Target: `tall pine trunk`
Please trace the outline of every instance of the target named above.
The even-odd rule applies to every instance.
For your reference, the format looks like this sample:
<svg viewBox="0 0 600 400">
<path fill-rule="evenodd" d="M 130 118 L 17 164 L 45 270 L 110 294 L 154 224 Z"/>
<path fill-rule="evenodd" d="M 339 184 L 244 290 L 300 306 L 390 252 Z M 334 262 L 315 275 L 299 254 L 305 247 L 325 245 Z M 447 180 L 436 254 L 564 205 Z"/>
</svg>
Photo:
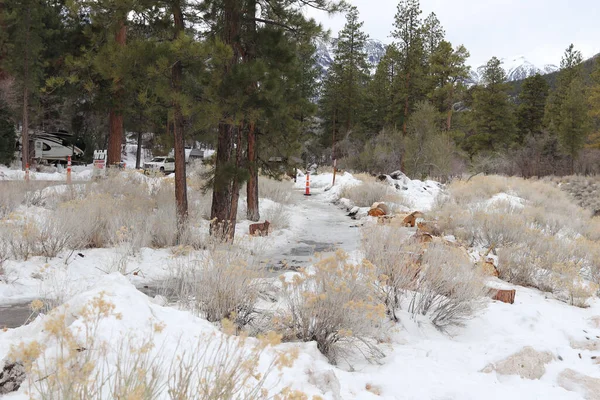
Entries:
<svg viewBox="0 0 600 400">
<path fill-rule="evenodd" d="M 123 95 L 122 88 L 118 87 L 115 93 L 115 97 L 112 108 L 109 113 L 109 126 L 110 130 L 108 143 L 107 156 L 107 165 L 110 166 L 118 165 L 121 161 L 121 149 L 123 138 L 123 116 L 119 106 L 121 106 L 120 101 Z M 115 42 L 120 46 L 124 47 L 126 43 L 126 39 L 127 31 L 124 18 L 119 21 L 119 28 L 115 35 Z"/>
<path fill-rule="evenodd" d="M 234 192 L 237 186 L 239 196 L 239 187 L 235 182 L 237 178 L 236 161 L 233 157 L 235 134 L 237 127 L 233 125 L 232 116 L 229 112 L 225 111 L 219 124 L 219 128 L 215 166 L 215 173 L 211 211 L 211 222 L 210 231 L 211 235 L 224 240 L 233 239 L 235 230 L 237 207 L 237 199 Z M 223 22 L 222 39 L 224 44 L 231 46 L 233 52 L 232 56 L 225 66 L 223 79 L 228 80 L 234 65 L 238 63 L 241 53 L 239 44 L 240 26 L 240 15 L 239 0 L 225 0 L 223 10 Z M 231 212 L 235 207 L 236 213 Z M 236 151 L 241 151 L 239 146 Z"/>
<path fill-rule="evenodd" d="M 186 176 L 185 149 L 184 128 L 184 119 L 178 99 L 182 84 L 183 68 L 181 61 L 177 60 L 172 68 L 172 83 L 175 99 L 173 103 L 174 119 L 173 123 L 174 143 L 175 173 L 175 191 L 177 218 L 178 238 L 178 243 L 187 223 L 188 215 L 187 187 Z M 173 13 L 175 29 L 175 41 L 179 36 L 184 34 L 184 20 L 180 0 L 173 0 Z"/>
<path fill-rule="evenodd" d="M 453 104 L 454 90 L 454 86 L 452 86 L 450 92 L 449 107 L 447 115 L 446 128 L 447 131 L 449 132 L 451 129 L 452 118 L 453 112 Z"/>
<path fill-rule="evenodd" d="M 240 184 L 241 180 L 238 173 L 241 171 L 242 155 L 242 128 L 238 126 L 239 127 L 234 127 L 234 131 L 236 140 L 235 157 L 235 169 L 234 178 L 232 184 L 232 189 L 230 213 L 229 218 L 227 234 L 227 241 L 233 241 L 235 234 L 237 215 L 239 200 Z"/>
<path fill-rule="evenodd" d="M 247 183 L 247 219 L 251 221 L 260 221 L 259 205 L 258 170 L 258 153 L 256 135 L 256 126 L 255 121 L 250 120 L 248 124 L 247 151 L 249 179 Z M 256 21 L 253 19 L 256 14 L 256 8 L 257 0 L 248 0 L 246 13 L 250 20 L 247 24 L 248 27 L 249 39 L 246 47 L 245 62 L 253 62 L 256 58 Z M 256 82 L 252 82 L 250 86 L 250 91 L 257 91 L 257 86 Z"/>
<path fill-rule="evenodd" d="M 260 221 L 258 187 L 258 169 L 257 160 L 255 123 L 250 121 L 249 126 L 247 140 L 247 152 L 249 172 L 249 179 L 247 185 L 247 218 L 251 221 Z"/>
<path fill-rule="evenodd" d="M 233 125 L 229 123 L 220 122 L 218 129 L 218 138 L 215 165 L 215 173 L 211 211 L 211 221 L 210 232 L 212 236 L 225 240 L 228 236 L 231 212 L 233 184 L 232 183 L 232 178 L 228 176 L 228 171 L 231 167 L 232 155 L 234 144 Z"/>
<path fill-rule="evenodd" d="M 141 167 L 141 160 L 142 140 L 142 132 L 138 132 L 137 136 L 137 140 L 136 159 L 136 169 L 138 169 L 138 171 Z"/>
<path fill-rule="evenodd" d="M 22 134 L 22 168 L 24 171 L 29 163 L 29 134 L 28 130 L 29 120 L 28 104 L 29 92 L 29 50 L 28 45 L 30 40 L 31 18 L 31 12 L 29 8 L 27 9 L 26 30 L 26 48 L 24 50 L 24 59 L 23 70 L 24 74 L 23 87 Z"/>
</svg>

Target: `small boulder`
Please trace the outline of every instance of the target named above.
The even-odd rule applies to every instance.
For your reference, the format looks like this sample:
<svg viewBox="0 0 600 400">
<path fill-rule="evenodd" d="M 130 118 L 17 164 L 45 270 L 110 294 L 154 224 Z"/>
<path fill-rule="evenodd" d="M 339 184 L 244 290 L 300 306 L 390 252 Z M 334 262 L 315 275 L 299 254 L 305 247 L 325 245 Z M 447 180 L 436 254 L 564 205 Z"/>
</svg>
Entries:
<svg viewBox="0 0 600 400">
<path fill-rule="evenodd" d="M 559 386 L 569 391 L 580 393 L 587 400 L 600 400 L 600 379 L 585 375 L 571 369 L 566 369 L 560 373 L 557 380 Z"/>
<path fill-rule="evenodd" d="M 15 362 L 6 362 L 4 366 L 0 372 L 0 395 L 2 395 L 17 391 L 25 379 L 25 367 L 21 362 L 17 361 Z"/>
<path fill-rule="evenodd" d="M 499 362 L 490 364 L 481 371 L 485 373 L 490 373 L 494 371 L 498 374 L 503 375 L 518 375 L 525 379 L 531 379 L 529 380 L 539 379 L 546 373 L 545 365 L 554 360 L 554 355 L 549 352 L 540 352 L 528 346 L 520 351 Z"/>
</svg>

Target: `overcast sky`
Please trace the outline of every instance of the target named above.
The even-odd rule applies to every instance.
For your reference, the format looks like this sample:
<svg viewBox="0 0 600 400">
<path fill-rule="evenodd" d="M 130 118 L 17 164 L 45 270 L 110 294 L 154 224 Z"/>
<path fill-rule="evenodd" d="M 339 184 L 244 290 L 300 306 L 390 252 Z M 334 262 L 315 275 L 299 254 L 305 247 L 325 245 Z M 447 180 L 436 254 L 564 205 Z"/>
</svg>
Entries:
<svg viewBox="0 0 600 400">
<path fill-rule="evenodd" d="M 472 55 L 468 62 L 472 67 L 484 64 L 493 56 L 510 59 L 521 56 L 540 67 L 547 63 L 559 65 L 562 54 L 571 42 L 583 53 L 584 58 L 588 58 L 600 52 L 600 3 L 595 0 L 421 0 L 422 18 L 432 12 L 436 13 L 446 32 L 446 38 L 455 45 L 463 43 Z M 352 4 L 358 7 L 364 30 L 372 38 L 388 43 L 392 41 L 390 35 L 398 0 L 347 0 Z M 343 14 L 332 17 L 316 11 L 307 11 L 335 36 L 345 23 Z"/>
</svg>

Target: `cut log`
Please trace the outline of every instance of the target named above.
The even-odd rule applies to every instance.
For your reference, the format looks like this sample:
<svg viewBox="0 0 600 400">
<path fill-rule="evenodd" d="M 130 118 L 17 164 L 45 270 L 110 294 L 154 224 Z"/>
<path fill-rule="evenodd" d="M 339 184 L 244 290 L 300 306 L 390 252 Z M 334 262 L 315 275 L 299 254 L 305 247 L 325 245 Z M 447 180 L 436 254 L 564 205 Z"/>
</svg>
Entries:
<svg viewBox="0 0 600 400">
<path fill-rule="evenodd" d="M 424 214 L 419 211 L 415 211 L 404 218 L 403 222 L 404 226 L 415 227 L 416 225 L 417 218 L 422 218 Z"/>
<path fill-rule="evenodd" d="M 251 236 L 268 236 L 269 232 L 269 225 L 270 225 L 269 221 L 265 220 L 265 222 L 252 224 L 249 227 L 249 232 Z"/>
<path fill-rule="evenodd" d="M 514 304 L 515 297 L 516 293 L 516 289 L 509 290 L 505 290 L 499 289 L 501 290 L 497 290 L 497 291 L 493 297 L 493 300 L 497 300 L 506 303 L 510 304 Z"/>
<path fill-rule="evenodd" d="M 379 208 L 373 208 L 369 210 L 368 215 L 370 216 L 377 217 L 386 216 L 385 211 Z"/>
</svg>

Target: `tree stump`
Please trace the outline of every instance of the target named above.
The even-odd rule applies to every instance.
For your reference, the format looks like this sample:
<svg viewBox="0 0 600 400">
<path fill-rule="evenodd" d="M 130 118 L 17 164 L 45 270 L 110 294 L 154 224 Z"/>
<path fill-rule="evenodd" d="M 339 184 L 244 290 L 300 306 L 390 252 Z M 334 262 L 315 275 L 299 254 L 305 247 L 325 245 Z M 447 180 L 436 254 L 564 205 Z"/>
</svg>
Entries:
<svg viewBox="0 0 600 400">
<path fill-rule="evenodd" d="M 513 290 L 497 290 L 496 294 L 493 296 L 493 300 L 497 300 L 506 303 L 510 304 L 514 304 L 515 294 L 516 296 L 516 290 L 512 289 Z"/>
</svg>

